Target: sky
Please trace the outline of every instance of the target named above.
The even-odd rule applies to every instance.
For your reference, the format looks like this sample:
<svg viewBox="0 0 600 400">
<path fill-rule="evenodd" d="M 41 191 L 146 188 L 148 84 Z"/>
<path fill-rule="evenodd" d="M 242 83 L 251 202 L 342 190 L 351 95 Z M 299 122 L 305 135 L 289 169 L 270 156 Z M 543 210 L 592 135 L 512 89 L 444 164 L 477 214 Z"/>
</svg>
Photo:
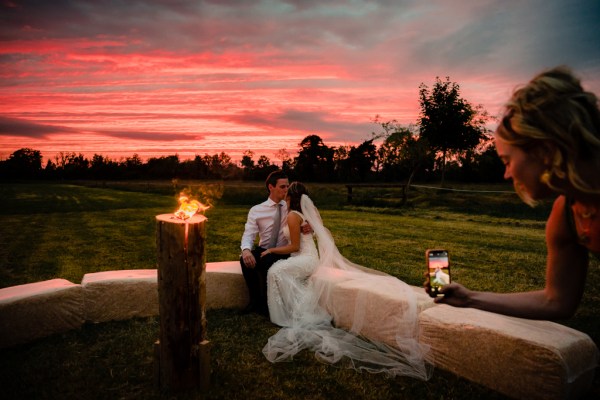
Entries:
<svg viewBox="0 0 600 400">
<path fill-rule="evenodd" d="M 375 118 L 407 125 L 418 121 L 420 83 L 432 87 L 437 77 L 459 83 L 461 97 L 497 116 L 513 90 L 543 70 L 559 65 L 569 65 L 581 79 L 584 87 L 600 96 L 600 0 L 384 0 L 380 1 L 350 0 L 227 1 L 139 0 L 0 0 L 0 161 L 24 146 L 41 152 L 46 161 L 62 153 L 99 154 L 117 161 L 137 154 L 142 159 L 179 154 L 180 160 L 224 152 L 239 161 L 246 150 L 280 164 L 277 152 L 283 149 L 294 158 L 304 137 L 318 134 L 329 147 L 358 144 L 382 131 Z"/>
</svg>

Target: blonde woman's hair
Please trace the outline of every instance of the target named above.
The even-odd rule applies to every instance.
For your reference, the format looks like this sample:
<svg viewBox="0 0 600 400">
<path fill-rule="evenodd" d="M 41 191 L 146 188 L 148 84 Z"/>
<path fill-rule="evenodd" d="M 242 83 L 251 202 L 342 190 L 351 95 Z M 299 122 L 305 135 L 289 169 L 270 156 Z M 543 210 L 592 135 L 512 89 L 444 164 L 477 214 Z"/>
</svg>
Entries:
<svg viewBox="0 0 600 400">
<path fill-rule="evenodd" d="M 552 164 L 540 179 L 554 190 L 561 191 L 551 183 L 560 180 L 566 180 L 575 188 L 583 192 L 599 194 L 600 190 L 597 181 L 592 180 L 600 169 L 600 113 L 597 96 L 592 93 L 584 91 L 579 81 L 567 67 L 558 67 L 541 73 L 533 78 L 528 84 L 516 90 L 505 106 L 505 113 L 496 131 L 496 135 L 508 143 L 522 148 L 526 151 L 533 151 L 546 144 L 553 144 L 556 149 L 553 157 Z M 586 167 L 587 175 L 582 175 L 582 167 Z"/>
</svg>

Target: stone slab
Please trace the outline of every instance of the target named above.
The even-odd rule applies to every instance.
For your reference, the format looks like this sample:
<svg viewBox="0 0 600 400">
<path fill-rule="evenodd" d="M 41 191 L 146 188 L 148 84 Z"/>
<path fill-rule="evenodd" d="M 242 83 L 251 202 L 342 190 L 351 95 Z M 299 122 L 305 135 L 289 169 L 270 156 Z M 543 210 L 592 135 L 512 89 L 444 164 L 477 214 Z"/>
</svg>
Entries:
<svg viewBox="0 0 600 400">
<path fill-rule="evenodd" d="M 206 289 L 207 309 L 232 308 L 242 309 L 247 306 L 249 299 L 248 290 L 244 280 L 239 261 L 227 261 L 223 262 L 212 262 L 206 264 Z"/>
<path fill-rule="evenodd" d="M 100 322 L 158 315 L 157 269 L 146 270 L 117 270 L 86 274 L 81 282 L 84 290 L 85 317 L 88 322 Z M 244 308 L 248 302 L 248 293 L 238 260 L 222 262 L 206 263 L 206 291 L 207 309 L 228 308 Z"/>
<path fill-rule="evenodd" d="M 136 317 L 145 317 L 158 315 L 157 269 L 142 269 L 138 270 L 117 270 L 85 274 L 82 283 L 84 296 L 85 314 L 86 321 L 97 323 L 115 320 L 124 320 Z"/>
<path fill-rule="evenodd" d="M 319 285 L 325 293 L 330 293 L 329 298 L 321 297 L 320 304 L 332 315 L 334 323 L 338 327 L 358 333 L 372 340 L 381 342 L 393 346 L 397 345 L 396 338 L 401 331 L 401 320 L 403 315 L 410 313 L 414 316 L 408 320 L 416 321 L 416 314 L 428 308 L 436 305 L 421 287 L 405 285 L 401 282 L 390 281 L 387 277 L 377 284 L 372 281 L 365 283 L 361 274 L 354 277 L 354 273 L 334 269 L 321 271 L 312 277 L 313 283 Z M 360 321 L 356 320 L 356 302 L 359 297 L 363 298 L 368 307 L 360 316 Z M 406 296 L 402 294 L 402 290 L 407 290 L 407 294 L 413 298 L 416 303 L 410 308 Z M 414 323 L 404 328 L 414 330 Z"/>
<path fill-rule="evenodd" d="M 430 307 L 436 306 L 432 299 L 422 289 L 399 282 L 393 283 L 386 279 L 375 286 L 371 283 L 368 287 L 361 281 L 355 280 L 347 281 L 339 284 L 334 287 L 328 310 L 333 317 L 336 326 L 359 333 L 369 339 L 397 347 L 397 338 L 405 336 L 411 337 L 415 334 L 417 327 L 415 323 L 418 313 Z M 361 314 L 357 314 L 355 304 L 359 298 L 368 306 Z M 407 318 L 408 323 L 402 321 Z"/>
<path fill-rule="evenodd" d="M 64 279 L 54 279 L 21 285 L 0 289 L 0 348 L 7 347 L 27 342 L 54 334 L 68 331 L 82 326 L 84 322 L 83 294 L 81 285 L 72 283 Z"/>
<path fill-rule="evenodd" d="M 319 299 L 319 304 L 327 310 L 330 314 L 335 315 L 335 305 L 336 301 L 333 296 L 334 290 L 336 287 L 350 280 L 355 274 L 353 272 L 330 268 L 325 268 L 323 269 L 319 269 L 309 278 L 318 291 L 319 291 L 323 294 L 328 294 L 331 296 L 322 295 Z"/>
<path fill-rule="evenodd" d="M 589 336 L 581 332 L 553 322 L 520 319 L 468 308 L 456 308 L 445 305 L 439 305 L 423 311 L 419 316 L 421 342 L 431 346 L 431 361 L 438 367 L 517 399 L 578 399 L 590 389 L 598 359 L 598 349 Z"/>
</svg>

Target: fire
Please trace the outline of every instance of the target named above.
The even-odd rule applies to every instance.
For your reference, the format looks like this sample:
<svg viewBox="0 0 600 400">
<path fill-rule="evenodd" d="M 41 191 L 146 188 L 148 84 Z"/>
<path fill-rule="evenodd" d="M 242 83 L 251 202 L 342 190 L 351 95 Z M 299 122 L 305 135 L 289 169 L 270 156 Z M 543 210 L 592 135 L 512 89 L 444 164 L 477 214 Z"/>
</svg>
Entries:
<svg viewBox="0 0 600 400">
<path fill-rule="evenodd" d="M 190 218 L 200 211 L 202 213 L 211 207 L 203 204 L 196 200 L 190 200 L 186 195 L 181 195 L 179 198 L 180 208 L 174 213 L 176 217 L 185 220 Z"/>
</svg>

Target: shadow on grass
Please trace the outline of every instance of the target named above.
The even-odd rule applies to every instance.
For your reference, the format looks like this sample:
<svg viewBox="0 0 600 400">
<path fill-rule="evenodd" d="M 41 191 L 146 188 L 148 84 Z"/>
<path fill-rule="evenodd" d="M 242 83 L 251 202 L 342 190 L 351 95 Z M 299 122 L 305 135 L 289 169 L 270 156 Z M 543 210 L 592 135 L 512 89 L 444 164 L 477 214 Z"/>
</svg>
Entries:
<svg viewBox="0 0 600 400">
<path fill-rule="evenodd" d="M 349 369 L 333 367 L 320 362 L 309 352 L 303 351 L 290 363 L 270 364 L 260 352 L 267 339 L 279 329 L 261 316 L 240 316 L 236 310 L 208 310 L 208 334 L 211 345 L 211 388 L 202 397 L 194 391 L 173 394 L 156 388 L 153 373 L 153 344 L 158 336 L 158 318 L 136 319 L 126 321 L 84 325 L 81 329 L 50 337 L 28 344 L 0 351 L 0 381 L 3 399 L 105 399 L 109 398 L 146 399 L 176 398 L 181 399 L 203 398 L 210 399 L 389 399 L 405 398 L 410 399 L 505 399 L 502 395 L 442 371 L 435 371 L 433 378 L 427 382 L 406 378 L 389 379 L 380 374 L 358 373 Z"/>
</svg>

